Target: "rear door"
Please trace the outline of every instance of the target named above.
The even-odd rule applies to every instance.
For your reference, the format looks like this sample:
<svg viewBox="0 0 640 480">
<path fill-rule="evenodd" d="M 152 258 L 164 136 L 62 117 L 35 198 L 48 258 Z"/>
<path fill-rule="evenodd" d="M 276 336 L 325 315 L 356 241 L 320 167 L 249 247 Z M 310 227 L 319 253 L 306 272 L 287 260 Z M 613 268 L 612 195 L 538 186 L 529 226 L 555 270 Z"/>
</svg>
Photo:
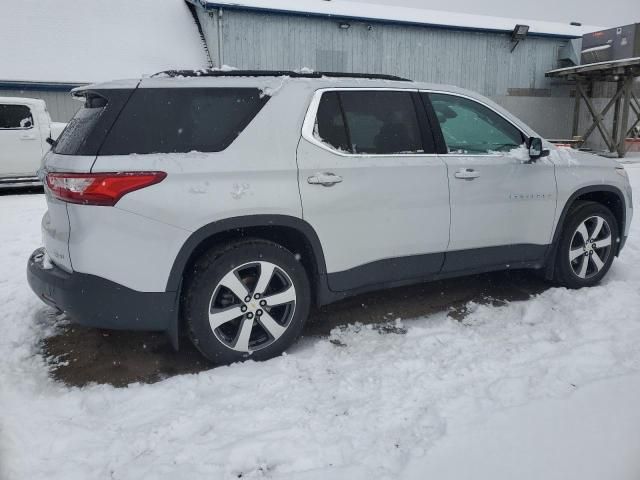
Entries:
<svg viewBox="0 0 640 480">
<path fill-rule="evenodd" d="M 306 117 L 298 150 L 299 181 L 304 218 L 317 232 L 323 247 L 331 290 L 342 291 L 369 285 L 388 284 L 422 277 L 440 271 L 449 236 L 449 196 L 445 163 L 435 154 L 433 138 L 426 125 L 427 119 L 419 96 L 416 91 L 387 89 L 327 89 L 316 92 Z"/>
<path fill-rule="evenodd" d="M 444 269 L 446 272 L 507 265 L 516 266 L 522 262 L 535 262 L 542 258 L 550 241 L 556 206 L 556 185 L 553 163 L 543 158 L 531 163 L 525 146 L 526 137 L 518 128 L 492 108 L 473 99 L 459 95 L 432 92 L 424 95 L 426 104 L 430 101 L 441 130 L 447 153 L 441 155 L 448 168 L 448 178 L 451 195 L 451 237 Z"/>
<path fill-rule="evenodd" d="M 10 176 L 27 175 L 34 176 L 39 167 L 42 154 L 42 146 L 39 131 L 34 122 L 34 116 L 28 105 L 16 104 L 0 104 L 0 176 Z"/>
</svg>

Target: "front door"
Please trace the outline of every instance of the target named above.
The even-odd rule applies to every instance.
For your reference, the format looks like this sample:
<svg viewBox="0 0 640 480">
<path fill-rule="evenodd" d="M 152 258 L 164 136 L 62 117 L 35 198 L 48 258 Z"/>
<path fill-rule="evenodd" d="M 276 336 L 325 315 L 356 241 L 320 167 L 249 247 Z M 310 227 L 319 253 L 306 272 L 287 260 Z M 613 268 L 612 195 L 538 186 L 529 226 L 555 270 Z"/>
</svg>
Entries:
<svg viewBox="0 0 640 480">
<path fill-rule="evenodd" d="M 466 97 L 451 94 L 431 93 L 429 98 L 439 122 L 448 153 L 441 156 L 448 168 L 448 177 L 451 195 L 451 237 L 444 269 L 445 272 L 493 267 L 516 267 L 541 260 L 551 239 L 556 206 L 556 184 L 553 164 L 545 157 L 531 163 L 525 144 L 526 137 L 516 126 L 488 106 Z"/>
<path fill-rule="evenodd" d="M 29 175 L 34 176 L 39 167 L 42 154 L 42 149 L 39 132 L 36 128 L 32 114 L 28 106 L 15 104 L 0 104 L 0 176 L 6 176 Z"/>
<path fill-rule="evenodd" d="M 445 162 L 436 155 L 432 134 L 425 130 L 426 118 L 419 96 L 414 90 L 375 90 L 351 89 L 342 91 L 326 90 L 317 92 L 307 115 L 298 151 L 299 182 L 304 218 L 315 230 L 322 244 L 331 290 L 342 291 L 360 287 L 406 281 L 439 272 L 449 239 L 449 196 Z"/>
</svg>

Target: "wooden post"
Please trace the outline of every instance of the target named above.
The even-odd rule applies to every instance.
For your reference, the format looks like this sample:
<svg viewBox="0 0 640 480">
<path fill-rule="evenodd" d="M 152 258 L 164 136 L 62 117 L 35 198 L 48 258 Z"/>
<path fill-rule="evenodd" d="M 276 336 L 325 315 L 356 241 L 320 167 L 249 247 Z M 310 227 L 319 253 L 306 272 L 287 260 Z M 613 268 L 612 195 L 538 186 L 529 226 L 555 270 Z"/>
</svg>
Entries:
<svg viewBox="0 0 640 480">
<path fill-rule="evenodd" d="M 624 89 L 624 96 L 622 108 L 622 117 L 620 123 L 620 132 L 617 149 L 619 158 L 623 158 L 626 153 L 626 140 L 628 121 L 631 98 L 631 93 L 633 86 L 633 81 L 634 79 L 632 75 L 629 75 L 625 78 L 623 87 Z"/>
<path fill-rule="evenodd" d="M 632 124 L 628 129 L 627 136 L 635 138 L 638 138 L 639 136 L 635 134 L 634 129 L 636 126 L 640 124 L 640 102 L 637 98 L 632 89 L 631 96 L 631 102 L 630 106 L 634 113 L 636 117 L 635 121 Z"/>
<path fill-rule="evenodd" d="M 576 138 L 579 134 L 580 112 L 581 100 L 581 96 L 578 87 L 579 80 L 576 80 L 575 100 L 573 117 L 572 132 L 572 138 Z"/>
<path fill-rule="evenodd" d="M 616 95 L 617 98 L 614 108 L 613 121 L 612 135 L 613 139 L 617 140 L 619 136 L 619 130 L 620 110 L 622 98 L 622 95 Z M 616 94 L 622 89 L 624 89 L 625 82 L 624 79 L 616 81 Z"/>
<path fill-rule="evenodd" d="M 594 121 L 590 127 L 587 130 L 583 137 L 584 142 L 594 130 L 597 127 L 610 152 L 616 152 L 616 139 L 612 138 L 603 122 L 604 117 L 613 104 L 622 93 L 620 89 L 613 98 L 609 102 L 603 111 L 599 113 L 588 97 L 587 94 L 581 84 L 577 84 L 578 89 Z"/>
</svg>

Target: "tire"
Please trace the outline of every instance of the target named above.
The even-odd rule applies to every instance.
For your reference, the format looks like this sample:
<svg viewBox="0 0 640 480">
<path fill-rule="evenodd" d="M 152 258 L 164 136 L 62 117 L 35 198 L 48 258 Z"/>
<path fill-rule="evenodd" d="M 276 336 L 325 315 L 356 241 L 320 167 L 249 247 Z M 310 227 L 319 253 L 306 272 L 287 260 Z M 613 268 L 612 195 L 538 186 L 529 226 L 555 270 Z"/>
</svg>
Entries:
<svg viewBox="0 0 640 480">
<path fill-rule="evenodd" d="M 250 239 L 208 251 L 196 262 L 186 277 L 185 293 L 183 297 L 183 312 L 188 328 L 189 335 L 196 348 L 208 359 L 216 364 L 227 364 L 248 359 L 265 360 L 279 355 L 297 339 L 308 317 L 311 300 L 309 280 L 303 266 L 290 251 L 275 243 L 257 239 Z"/>
<path fill-rule="evenodd" d="M 573 289 L 592 286 L 598 284 L 609 270 L 614 259 L 619 239 L 619 229 L 617 221 L 609 209 L 603 205 L 595 202 L 578 202 L 571 210 L 567 216 L 558 245 L 555 260 L 555 279 L 558 284 Z"/>
</svg>

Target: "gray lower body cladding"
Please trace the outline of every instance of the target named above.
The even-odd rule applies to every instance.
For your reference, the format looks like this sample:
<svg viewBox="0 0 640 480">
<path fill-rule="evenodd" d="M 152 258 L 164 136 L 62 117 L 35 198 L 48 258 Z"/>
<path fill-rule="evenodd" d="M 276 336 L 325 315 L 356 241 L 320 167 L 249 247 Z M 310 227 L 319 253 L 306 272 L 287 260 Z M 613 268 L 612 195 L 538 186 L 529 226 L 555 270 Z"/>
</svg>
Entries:
<svg viewBox="0 0 640 480">
<path fill-rule="evenodd" d="M 71 320 L 75 323 L 90 327 L 124 330 L 162 331 L 171 332 L 174 327 L 178 307 L 177 292 L 139 292 L 97 276 L 75 272 L 69 273 L 53 265 L 43 266 L 44 249 L 40 248 L 32 253 L 28 261 L 27 274 L 29 285 L 39 298 L 49 305 L 67 313 Z"/>
</svg>

